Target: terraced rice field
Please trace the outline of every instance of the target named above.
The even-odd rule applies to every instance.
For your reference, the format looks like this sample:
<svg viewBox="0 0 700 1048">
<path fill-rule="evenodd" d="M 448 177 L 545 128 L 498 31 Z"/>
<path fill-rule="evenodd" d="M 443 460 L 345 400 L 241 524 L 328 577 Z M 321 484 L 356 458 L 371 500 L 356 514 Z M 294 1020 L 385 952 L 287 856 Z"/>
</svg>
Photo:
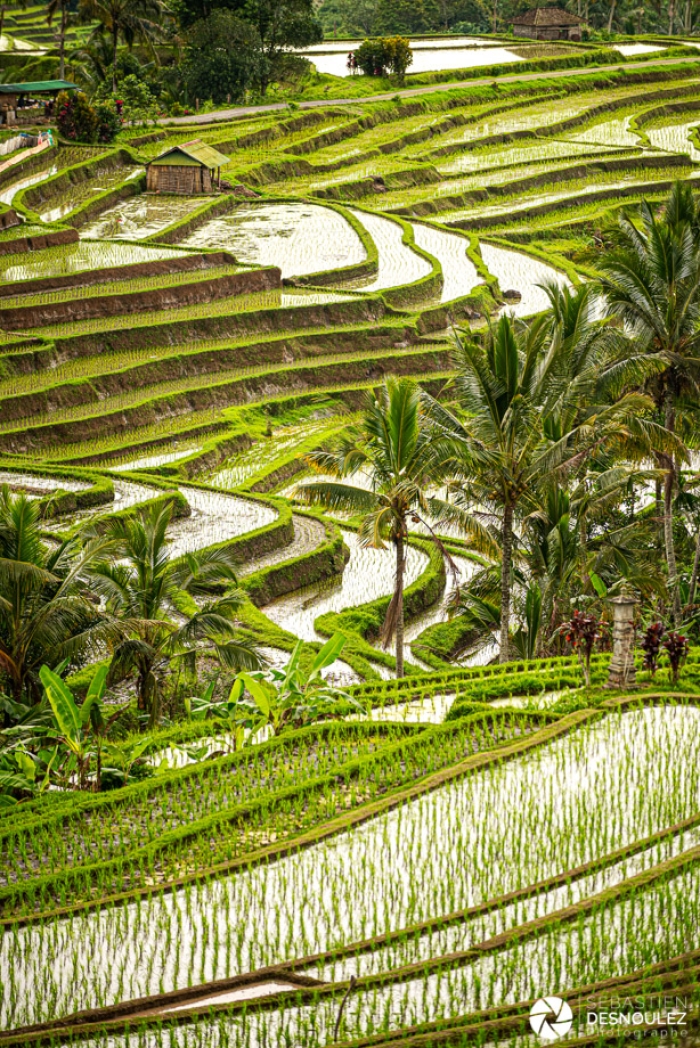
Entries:
<svg viewBox="0 0 700 1048">
<path fill-rule="evenodd" d="M 316 272 L 341 268 L 363 261 L 366 255 L 360 238 L 342 215 L 312 204 L 288 203 L 239 207 L 232 214 L 206 222 L 182 242 L 186 248 L 219 248 L 232 252 L 240 261 L 250 265 L 278 265 L 283 277 L 307 275 Z"/>
<path fill-rule="evenodd" d="M 81 228 L 81 237 L 89 239 L 109 238 L 140 241 L 154 236 L 179 219 L 184 218 L 202 203 L 196 199 L 185 199 L 174 197 L 166 199 L 151 199 L 142 196 L 107 209 L 94 221 Z"/>
<path fill-rule="evenodd" d="M 549 282 L 575 286 L 595 275 L 602 227 L 627 203 L 661 199 L 676 178 L 697 184 L 700 54 L 663 63 L 661 44 L 620 45 L 622 68 L 550 79 L 490 79 L 412 96 L 241 116 L 195 132 L 230 157 L 222 193 L 193 197 L 145 194 L 143 167 L 158 151 L 194 135 L 192 127 L 161 127 L 156 141 L 120 145 L 126 156 L 76 153 L 66 145 L 0 175 L 0 203 L 18 217 L 0 233 L 0 482 L 41 502 L 45 535 L 54 547 L 80 524 L 103 531 L 106 517 L 156 501 L 176 500 L 168 552 L 178 556 L 221 545 L 234 549 L 243 596 L 242 627 L 279 666 L 300 639 L 308 656 L 336 629 L 348 635 L 337 677 L 364 711 L 236 748 L 231 727 L 217 721 L 173 723 L 155 735 L 149 761 L 170 753 L 172 767 L 108 793 L 54 792 L 0 817 L 0 1046 L 52 1039 L 56 1045 L 299 1048 L 537 1043 L 526 1020 L 533 999 L 557 992 L 573 1005 L 607 979 L 646 994 L 659 985 L 697 999 L 700 833 L 698 659 L 693 651 L 684 693 L 625 697 L 602 691 L 608 656 L 594 658 L 592 689 L 583 703 L 579 667 L 572 658 L 471 667 L 430 647 L 428 631 L 447 623 L 455 582 L 413 521 L 407 553 L 407 678 L 396 683 L 394 648 L 381 646 L 378 628 L 394 584 L 394 551 L 363 546 L 353 517 L 303 507 L 294 492 L 310 476 L 308 458 L 355 424 L 367 396 L 389 375 L 411 376 L 437 395 L 454 374 L 453 328 L 479 329 L 506 310 L 525 322 L 547 307 Z M 450 47 L 417 47 L 414 69 L 442 70 L 520 60 L 510 48 L 465 37 Z M 453 527 L 441 531 L 464 582 L 481 563 Z M 318 67 L 344 71 L 348 43 L 308 51 Z M 189 756 L 200 742 L 208 759 Z"/>
</svg>

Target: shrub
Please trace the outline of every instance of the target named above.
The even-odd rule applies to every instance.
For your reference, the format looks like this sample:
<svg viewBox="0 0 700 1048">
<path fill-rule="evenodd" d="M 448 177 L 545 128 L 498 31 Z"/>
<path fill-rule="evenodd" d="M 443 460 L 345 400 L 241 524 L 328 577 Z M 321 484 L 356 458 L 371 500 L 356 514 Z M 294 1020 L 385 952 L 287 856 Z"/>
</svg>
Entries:
<svg viewBox="0 0 700 1048">
<path fill-rule="evenodd" d="M 132 125 L 146 123 L 150 120 L 155 120 L 157 113 L 156 101 L 147 84 L 133 74 L 129 74 L 119 83 L 119 98 L 114 103 L 121 116 L 122 108 L 126 119 Z"/>
<path fill-rule="evenodd" d="M 592 652 L 596 641 L 602 637 L 601 623 L 595 616 L 575 610 L 571 619 L 560 628 L 565 635 L 566 640 L 574 649 L 578 656 L 584 675 L 586 686 L 590 687 L 591 682 L 590 665 Z"/>
<path fill-rule="evenodd" d="M 118 108 L 112 101 L 102 101 L 93 106 L 81 91 L 71 95 L 66 92 L 60 92 L 57 99 L 57 126 L 61 136 L 72 141 L 108 143 L 112 142 L 121 128 L 122 122 Z"/>
<path fill-rule="evenodd" d="M 89 102 L 86 95 L 81 92 L 76 92 L 72 96 L 65 92 L 60 92 L 57 98 L 57 124 L 59 132 L 64 138 L 74 141 L 91 142 L 95 140 L 98 128 L 98 117 L 95 109 Z"/>
<path fill-rule="evenodd" d="M 408 67 L 412 64 L 413 58 L 409 40 L 403 37 L 392 37 L 369 39 L 365 40 L 355 53 L 355 59 L 359 67 L 365 75 L 376 76 L 383 76 L 387 73 L 393 74 L 402 82 Z"/>
<path fill-rule="evenodd" d="M 653 678 L 658 667 L 658 662 L 662 640 L 665 632 L 663 624 L 659 622 L 655 622 L 648 627 L 641 642 L 641 647 L 645 654 L 643 662 L 644 668 L 650 671 Z"/>
<path fill-rule="evenodd" d="M 115 105 L 111 105 L 108 103 L 99 103 L 95 108 L 97 120 L 97 131 L 96 135 L 98 143 L 109 143 L 113 141 L 120 130 L 122 125 L 122 119 Z"/>
</svg>

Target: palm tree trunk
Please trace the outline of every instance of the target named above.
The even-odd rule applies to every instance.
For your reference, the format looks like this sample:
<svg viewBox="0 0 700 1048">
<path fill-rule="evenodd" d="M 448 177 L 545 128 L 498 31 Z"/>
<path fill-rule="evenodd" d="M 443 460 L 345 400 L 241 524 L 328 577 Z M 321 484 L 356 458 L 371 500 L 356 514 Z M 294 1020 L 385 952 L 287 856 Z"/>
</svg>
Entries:
<svg viewBox="0 0 700 1048">
<path fill-rule="evenodd" d="M 137 706 L 138 710 L 143 711 L 147 709 L 149 673 L 151 667 L 144 659 L 139 665 L 137 675 L 136 689 L 137 695 Z"/>
<path fill-rule="evenodd" d="M 668 574 L 668 590 L 671 606 L 671 615 L 674 627 L 680 625 L 681 612 L 674 538 L 673 531 L 673 501 L 674 479 L 673 472 L 669 471 L 665 480 L 664 491 L 664 535 Z"/>
<path fill-rule="evenodd" d="M 680 596 L 678 584 L 677 566 L 673 530 L 673 501 L 675 486 L 675 463 L 672 457 L 664 481 L 664 536 L 667 564 L 668 579 L 667 584 L 671 607 L 671 616 L 674 627 L 680 625 L 681 615 Z M 672 403 L 667 403 L 665 414 L 665 427 L 669 433 L 675 433 L 675 411 Z"/>
<path fill-rule="evenodd" d="M 511 584 L 512 562 L 513 532 L 513 506 L 509 501 L 504 508 L 502 534 L 501 601 L 500 655 L 498 660 L 502 663 L 509 661 L 510 649 L 510 642 L 509 638 L 511 611 Z"/>
<path fill-rule="evenodd" d="M 693 566 L 689 590 L 688 603 L 692 606 L 695 601 L 695 596 L 697 588 L 698 578 L 700 571 L 700 530 L 698 530 Z"/>
<path fill-rule="evenodd" d="M 692 28 L 692 0 L 685 0 L 685 4 L 683 24 L 685 33 L 690 33 Z"/>
<path fill-rule="evenodd" d="M 396 635 L 396 675 L 398 679 L 404 677 L 404 585 L 405 561 L 403 536 L 399 535 L 396 539 L 396 567 L 395 598 L 397 602 Z"/>
<path fill-rule="evenodd" d="M 675 0 L 669 0 L 668 9 L 669 21 L 668 36 L 673 35 L 675 18 L 676 9 Z"/>
<path fill-rule="evenodd" d="M 65 80 L 65 42 L 68 11 L 67 0 L 64 0 L 61 6 L 61 17 L 59 39 L 59 79 Z"/>
<path fill-rule="evenodd" d="M 616 8 L 617 0 L 612 0 L 610 5 L 610 9 L 607 30 L 612 33 L 612 27 Z"/>
<path fill-rule="evenodd" d="M 587 590 L 590 585 L 590 575 L 588 571 L 587 554 L 587 524 L 585 515 L 582 513 L 578 523 L 579 531 L 579 555 L 581 567 L 581 576 L 583 584 Z"/>
<path fill-rule="evenodd" d="M 115 95 L 117 91 L 116 66 L 118 44 L 118 36 L 119 30 L 118 26 L 113 26 L 112 31 L 112 70 L 113 68 L 112 77 L 112 91 Z"/>
</svg>

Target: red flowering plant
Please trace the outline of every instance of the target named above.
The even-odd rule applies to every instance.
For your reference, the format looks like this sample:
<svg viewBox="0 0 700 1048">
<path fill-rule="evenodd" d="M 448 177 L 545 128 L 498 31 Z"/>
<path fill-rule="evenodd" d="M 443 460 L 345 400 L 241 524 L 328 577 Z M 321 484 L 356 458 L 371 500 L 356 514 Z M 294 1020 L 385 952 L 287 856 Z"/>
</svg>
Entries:
<svg viewBox="0 0 700 1048">
<path fill-rule="evenodd" d="M 71 96 L 66 92 L 60 92 L 57 98 L 57 124 L 60 135 L 68 140 L 89 142 L 94 141 L 96 135 L 98 121 L 96 112 L 84 93 L 76 92 Z"/>
<path fill-rule="evenodd" d="M 591 656 L 596 642 L 603 637 L 604 624 L 593 615 L 575 610 L 571 619 L 560 627 L 567 641 L 577 653 L 584 676 L 586 687 L 590 687 L 591 682 L 590 669 Z"/>
<path fill-rule="evenodd" d="M 665 634 L 665 628 L 661 622 L 656 622 L 649 625 L 645 631 L 640 645 L 644 653 L 643 665 L 645 669 L 649 670 L 653 679 L 658 668 L 659 655 L 661 650 L 662 640 Z"/>
<path fill-rule="evenodd" d="M 663 646 L 668 656 L 671 674 L 671 681 L 673 685 L 677 684 L 680 668 L 687 656 L 689 648 L 689 642 L 686 636 L 674 631 L 669 631 L 663 642 Z"/>
</svg>

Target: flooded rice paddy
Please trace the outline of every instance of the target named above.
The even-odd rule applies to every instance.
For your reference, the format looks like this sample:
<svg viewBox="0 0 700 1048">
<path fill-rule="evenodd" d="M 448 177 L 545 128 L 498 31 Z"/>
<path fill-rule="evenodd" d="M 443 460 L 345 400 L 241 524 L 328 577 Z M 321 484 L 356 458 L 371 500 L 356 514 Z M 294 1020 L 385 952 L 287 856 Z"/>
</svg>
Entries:
<svg viewBox="0 0 700 1048">
<path fill-rule="evenodd" d="M 402 285 L 410 284 L 428 275 L 432 268 L 430 262 L 413 251 L 409 245 L 404 243 L 404 231 L 400 224 L 387 218 L 365 212 L 353 211 L 354 215 L 365 227 L 375 243 L 378 253 L 378 268 L 376 276 L 366 283 L 359 284 L 358 288 L 366 292 L 375 292 Z"/>
<path fill-rule="evenodd" d="M 276 510 L 260 502 L 192 487 L 182 487 L 182 492 L 187 499 L 191 510 L 191 516 L 176 521 L 171 525 L 169 532 L 171 555 L 177 555 L 187 553 L 229 540 L 273 522 L 278 516 Z"/>
<path fill-rule="evenodd" d="M 416 73 L 463 69 L 517 62 L 522 60 L 513 51 L 489 41 L 455 36 L 442 39 L 428 39 L 412 40 L 413 61 L 408 73 Z M 341 77 L 352 76 L 353 72 L 347 65 L 348 54 L 359 47 L 360 41 L 339 43 L 329 42 L 302 50 L 298 53 L 312 62 L 318 72 Z"/>
<path fill-rule="evenodd" d="M 521 296 L 520 301 L 508 304 L 505 310 L 519 317 L 526 317 L 547 308 L 550 301 L 542 285 L 553 281 L 561 285 L 569 283 L 568 278 L 559 271 L 539 260 L 516 251 L 507 250 L 481 240 L 480 247 L 483 260 L 490 272 L 498 279 L 502 292 L 513 290 L 519 292 Z"/>
<path fill-rule="evenodd" d="M 174 223 L 184 218 L 202 205 L 206 201 L 202 197 L 158 196 L 143 194 L 128 199 L 101 212 L 97 218 L 81 227 L 80 232 L 81 239 L 106 239 L 142 240 L 155 235 Z"/>
<path fill-rule="evenodd" d="M 114 243 L 105 243 L 85 241 L 51 249 L 36 256 L 23 255 L 21 260 L 14 256 L 0 257 L 0 281 L 9 283 L 71 275 L 97 268 L 106 269 L 179 257 L 183 255 L 182 251 L 164 246 L 152 247 Z"/>
<path fill-rule="evenodd" d="M 83 1008 L 216 979 L 330 949 L 470 907 L 540 881 L 647 836 L 696 813 L 700 799 L 700 772 L 695 757 L 700 740 L 700 711 L 668 707 L 610 715 L 514 760 L 457 780 L 349 832 L 269 864 L 128 905 L 5 932 L 0 945 L 0 969 L 7 991 L 2 1003 L 2 1026 L 37 1021 Z M 514 949 L 521 958 L 534 952 L 541 962 L 519 966 L 520 980 L 512 992 L 526 999 L 552 949 L 566 959 L 568 985 L 584 981 L 592 963 L 597 971 L 602 959 L 585 951 L 593 927 L 622 919 L 626 934 L 616 940 L 628 954 L 640 957 L 653 934 L 658 957 L 672 956 L 688 906 L 698 908 L 697 868 L 652 892 L 639 893 L 585 921 L 553 930 Z M 467 968 L 419 978 L 416 985 L 434 985 L 421 1019 L 447 1014 L 439 989 L 468 977 L 471 988 L 460 1000 L 462 1010 L 473 1002 L 478 980 L 486 997 L 503 989 L 497 980 L 507 969 L 487 955 Z M 451 948 L 462 949 L 533 912 L 527 908 L 498 912 L 484 924 L 465 922 L 443 933 Z M 388 999 L 417 1003 L 401 982 L 354 999 L 352 1026 L 360 1032 Z M 283 1044 L 285 1028 L 297 1044 L 304 1008 L 256 1017 L 255 1022 L 273 1023 Z M 539 895 L 538 907 L 547 912 L 568 897 Z M 654 924 L 655 900 L 667 907 L 665 920 Z M 406 951 L 421 951 L 421 936 L 404 940 Z M 650 850 L 638 860 L 652 866 L 661 853 Z M 676 839 L 671 853 L 687 848 L 693 839 Z M 615 882 L 631 872 L 624 864 L 611 877 Z M 41 984 L 43 995 L 27 994 L 27 987 Z M 322 974 L 332 978 L 335 964 L 330 959 Z M 600 882 L 590 882 L 581 892 L 594 892 Z M 260 1045 L 256 1035 L 244 1044 Z"/>
<path fill-rule="evenodd" d="M 183 246 L 193 248 L 205 247 L 222 249 L 232 252 L 238 260 L 249 265 L 273 265 L 281 267 L 283 277 L 307 275 L 316 272 L 335 269 L 359 263 L 365 259 L 366 253 L 359 236 L 342 215 L 332 209 L 313 204 L 299 203 L 271 203 L 240 206 L 232 213 L 212 219 L 183 240 Z"/>
<path fill-rule="evenodd" d="M 351 553 L 342 575 L 323 584 L 301 589 L 266 606 L 265 613 L 272 621 L 305 640 L 319 640 L 314 624 L 319 616 L 329 612 L 337 612 L 387 596 L 392 592 L 395 565 L 393 549 L 388 548 L 383 550 L 362 546 L 355 532 L 343 531 L 343 541 Z M 428 558 L 422 551 L 408 547 L 405 583 L 407 587 L 417 579 L 427 566 Z"/>
<path fill-rule="evenodd" d="M 21 178 L 0 190 L 0 202 L 8 205 L 12 204 L 16 195 L 24 189 L 43 182 L 57 173 L 58 167 L 53 165 L 37 173 Z"/>
<path fill-rule="evenodd" d="M 443 283 L 440 300 L 446 302 L 469 294 L 481 280 L 474 264 L 467 256 L 468 240 L 464 237 L 415 222 L 413 228 L 416 244 L 437 258 L 442 267 Z"/>
</svg>

